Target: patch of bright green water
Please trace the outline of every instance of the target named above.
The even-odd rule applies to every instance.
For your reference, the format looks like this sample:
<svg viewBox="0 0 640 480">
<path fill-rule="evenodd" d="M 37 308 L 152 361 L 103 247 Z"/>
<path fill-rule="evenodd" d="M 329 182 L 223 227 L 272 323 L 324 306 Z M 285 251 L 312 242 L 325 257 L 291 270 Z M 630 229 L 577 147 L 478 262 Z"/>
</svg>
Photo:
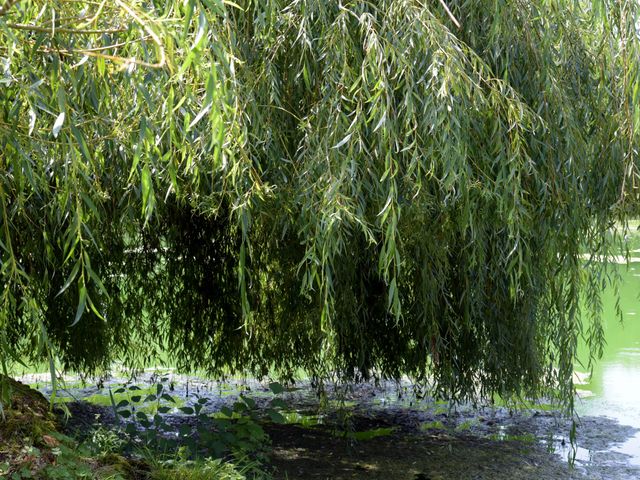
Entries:
<svg viewBox="0 0 640 480">
<path fill-rule="evenodd" d="M 350 409 L 354 408 L 357 404 L 357 402 L 355 401 L 339 400 L 329 400 L 327 403 L 328 407 L 334 409 L 338 409 L 343 408 Z"/>
<path fill-rule="evenodd" d="M 594 413 L 599 410 L 615 417 L 619 420 L 640 425 L 640 341 L 640 302 L 638 298 L 640 291 L 640 263 L 634 263 L 628 268 L 623 265 L 616 266 L 623 279 L 619 289 L 620 303 L 624 317 L 622 325 L 616 315 L 615 294 L 610 288 L 603 293 L 603 319 L 606 344 L 602 358 L 594 365 L 592 375 L 588 377 L 585 366 L 576 365 L 577 374 L 578 390 L 584 398 L 578 402 L 578 409 L 586 413 Z M 579 357 L 585 360 L 588 356 L 587 345 L 581 344 L 579 350 Z"/>
<path fill-rule="evenodd" d="M 559 406 L 551 403 L 537 401 L 532 401 L 524 399 L 512 400 L 506 400 L 496 394 L 493 398 L 493 406 L 498 407 L 502 407 L 511 409 L 526 410 L 548 411 L 551 412 L 559 410 Z"/>
<path fill-rule="evenodd" d="M 475 425 L 478 423 L 477 420 L 465 420 L 465 421 L 456 426 L 456 430 L 459 431 L 464 431 L 469 430 Z"/>
<path fill-rule="evenodd" d="M 619 285 L 620 305 L 623 315 L 622 325 L 616 313 L 616 297 L 612 288 L 606 289 L 602 295 L 604 332 L 606 343 L 602 358 L 594 365 L 591 377 L 587 375 L 586 368 L 576 364 L 576 378 L 579 397 L 576 403 L 577 412 L 581 415 L 603 415 L 614 418 L 623 424 L 640 428 L 640 262 L 633 262 L 628 267 L 624 264 L 615 266 L 623 279 Z M 621 446 L 619 450 L 632 456 L 632 463 L 640 464 L 640 434 Z M 631 257 L 640 257 L 640 234 L 635 233 L 628 238 Z M 583 341 L 579 348 L 579 358 L 585 361 L 588 357 L 588 348 Z"/>
</svg>

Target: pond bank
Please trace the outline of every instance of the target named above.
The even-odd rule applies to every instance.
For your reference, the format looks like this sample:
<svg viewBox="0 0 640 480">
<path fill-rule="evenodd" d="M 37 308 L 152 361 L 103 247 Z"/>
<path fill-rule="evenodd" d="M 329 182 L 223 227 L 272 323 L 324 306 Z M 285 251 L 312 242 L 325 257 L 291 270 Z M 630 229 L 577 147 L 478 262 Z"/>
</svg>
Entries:
<svg viewBox="0 0 640 480">
<path fill-rule="evenodd" d="M 543 409 L 514 412 L 504 408 L 481 408 L 459 407 L 451 410 L 445 403 L 417 399 L 409 384 L 398 385 L 390 382 L 377 386 L 367 383 L 353 386 L 345 392 L 329 391 L 326 405 L 321 410 L 314 390 L 304 381 L 278 396 L 284 403 L 281 412 L 286 422 L 279 424 L 265 420 L 260 423 L 271 440 L 266 452 L 275 478 L 301 479 L 305 478 L 433 480 L 440 479 L 589 479 L 628 480 L 640 478 L 640 467 L 629 462 L 630 456 L 620 451 L 620 446 L 638 431 L 604 417 L 592 416 L 581 418 L 574 469 L 565 460 L 570 453 L 569 436 L 571 422 Z M 183 405 L 193 405 L 196 399 L 207 399 L 206 414 L 213 415 L 237 401 L 241 394 L 255 402 L 257 411 L 265 412 L 274 395 L 266 385 L 251 379 L 215 382 L 169 374 L 165 377 L 173 395 Z M 74 414 L 68 425 L 69 429 L 86 429 L 99 414 L 102 426 L 112 425 L 116 420 L 107 402 L 108 388 L 120 385 L 123 379 L 109 379 L 101 387 L 74 385 L 67 393 L 79 399 L 88 398 L 93 402 L 92 407 L 83 402 L 69 404 Z M 163 415 L 167 423 L 178 426 L 191 420 L 175 408 Z M 158 378 L 146 373 L 135 380 L 140 388 L 147 388 Z M 39 387 L 47 394 L 46 383 Z"/>
</svg>

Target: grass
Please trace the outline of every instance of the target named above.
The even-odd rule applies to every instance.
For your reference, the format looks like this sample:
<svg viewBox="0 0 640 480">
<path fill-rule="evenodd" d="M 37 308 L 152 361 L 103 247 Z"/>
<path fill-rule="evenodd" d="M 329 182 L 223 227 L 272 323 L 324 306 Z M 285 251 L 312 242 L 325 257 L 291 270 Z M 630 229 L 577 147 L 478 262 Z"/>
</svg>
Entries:
<svg viewBox="0 0 640 480">
<path fill-rule="evenodd" d="M 420 426 L 420 430 L 424 431 L 433 430 L 446 430 L 445 426 L 442 422 L 438 421 L 434 421 L 432 422 L 426 422 L 421 424 Z"/>
<path fill-rule="evenodd" d="M 151 478 L 154 480 L 245 480 L 248 474 L 252 474 L 251 478 L 255 478 L 255 471 L 257 464 L 249 462 L 243 466 L 239 466 L 229 462 L 225 462 L 219 459 L 206 459 L 206 460 L 195 462 L 188 462 L 182 465 L 164 465 L 155 467 L 151 472 Z"/>
</svg>

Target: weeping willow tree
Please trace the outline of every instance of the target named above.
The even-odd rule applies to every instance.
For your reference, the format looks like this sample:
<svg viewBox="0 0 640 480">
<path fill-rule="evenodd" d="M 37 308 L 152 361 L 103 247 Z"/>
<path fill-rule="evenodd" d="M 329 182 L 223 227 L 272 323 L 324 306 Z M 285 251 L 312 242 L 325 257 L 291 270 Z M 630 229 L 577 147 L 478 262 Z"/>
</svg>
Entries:
<svg viewBox="0 0 640 480">
<path fill-rule="evenodd" d="M 579 337 L 586 337 L 594 359 L 603 348 L 600 291 L 608 276 L 606 257 L 623 243 L 611 228 L 636 214 L 640 87 L 639 4 L 631 1 L 377 0 L 367 1 L 279 0 L 5 1 L 0 8 L 0 279 L 0 353 L 5 374 L 15 361 L 49 361 L 84 373 L 107 369 L 116 358 L 134 366 L 164 350 L 181 369 L 204 369 L 213 374 L 241 370 L 263 375 L 272 370 L 286 377 L 300 367 L 319 377 L 337 373 L 344 379 L 408 376 L 430 387 L 432 393 L 456 400 L 555 393 L 571 406 L 573 366 Z"/>
</svg>

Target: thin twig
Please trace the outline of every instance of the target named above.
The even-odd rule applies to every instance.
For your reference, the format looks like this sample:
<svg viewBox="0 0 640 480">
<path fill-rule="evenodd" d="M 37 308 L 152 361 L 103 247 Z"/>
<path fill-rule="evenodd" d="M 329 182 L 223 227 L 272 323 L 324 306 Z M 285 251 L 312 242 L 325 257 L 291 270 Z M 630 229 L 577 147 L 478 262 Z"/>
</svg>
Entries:
<svg viewBox="0 0 640 480">
<path fill-rule="evenodd" d="M 50 33 L 56 32 L 60 33 L 79 34 L 86 35 L 120 33 L 126 31 L 126 28 L 100 29 L 81 29 L 59 28 L 51 28 L 32 25 L 20 24 L 6 23 L 7 27 L 14 29 Z"/>
<path fill-rule="evenodd" d="M 69 51 L 80 53 L 89 52 L 97 52 L 101 51 L 114 49 L 142 41 L 148 40 L 151 37 L 145 36 L 137 40 L 132 40 L 104 46 L 84 49 L 74 49 Z M 58 49 L 55 50 L 58 51 Z"/>
<path fill-rule="evenodd" d="M 11 9 L 17 2 L 17 0 L 6 0 L 6 2 L 1 6 L 0 7 L 0 16 L 3 16 L 7 14 L 10 8 Z"/>
<path fill-rule="evenodd" d="M 106 1 L 107 0 L 103 0 L 102 2 L 93 16 L 89 19 L 80 25 L 84 27 L 88 26 L 92 24 L 97 20 L 101 13 L 105 5 Z"/>
<path fill-rule="evenodd" d="M 444 1 L 445 0 L 439 0 L 441 4 L 450 18 L 459 30 L 461 28 L 461 24 L 459 22 L 453 14 L 447 5 Z"/>
<path fill-rule="evenodd" d="M 153 41 L 158 46 L 160 58 L 158 62 L 154 64 L 152 64 L 145 62 L 137 61 L 137 64 L 152 68 L 162 68 L 166 63 L 166 56 L 163 44 L 157 34 L 150 28 L 148 24 L 141 19 L 131 8 L 131 7 L 121 0 L 115 0 L 115 2 L 124 10 L 146 31 Z"/>
<path fill-rule="evenodd" d="M 101 58 L 112 61 L 116 63 L 127 64 L 133 64 L 144 67 L 153 68 L 160 68 L 163 66 L 158 63 L 151 63 L 140 60 L 133 57 L 124 57 L 100 53 L 94 49 L 85 50 L 81 49 L 43 49 L 39 50 L 68 56 L 75 55 L 83 55 L 85 56 Z M 107 47 L 112 48 L 113 46 Z"/>
</svg>

